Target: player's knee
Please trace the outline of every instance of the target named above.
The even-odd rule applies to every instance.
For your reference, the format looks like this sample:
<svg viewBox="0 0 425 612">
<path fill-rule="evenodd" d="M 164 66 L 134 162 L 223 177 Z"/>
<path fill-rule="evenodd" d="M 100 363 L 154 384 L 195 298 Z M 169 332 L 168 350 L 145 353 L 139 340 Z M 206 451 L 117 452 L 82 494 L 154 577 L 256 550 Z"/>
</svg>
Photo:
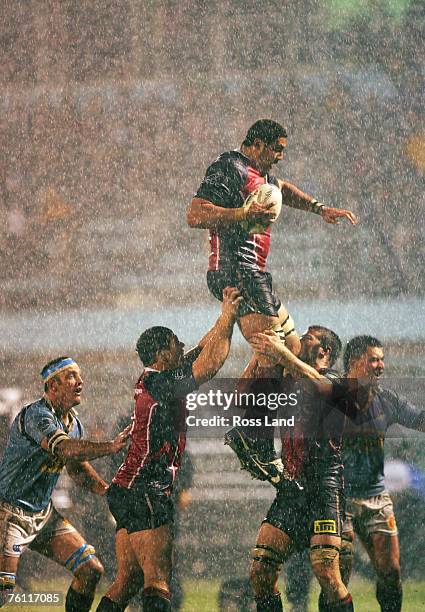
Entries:
<svg viewBox="0 0 425 612">
<path fill-rule="evenodd" d="M 0 608 L 10 602 L 10 597 L 14 590 L 16 582 L 16 576 L 14 573 L 4 572 L 0 572 Z"/>
<path fill-rule="evenodd" d="M 273 592 L 274 586 L 277 580 L 278 574 L 269 567 L 266 567 L 262 562 L 253 561 L 251 565 L 250 574 L 250 582 L 253 593 L 257 596 L 261 596 Z"/>
<path fill-rule="evenodd" d="M 353 564 L 354 556 L 354 547 L 353 538 L 349 536 L 342 536 L 341 545 L 340 555 L 339 559 L 341 575 L 344 584 L 348 584 Z"/>
<path fill-rule="evenodd" d="M 86 543 L 85 543 L 68 558 L 64 564 L 65 568 L 72 572 L 79 580 L 81 580 L 87 584 L 94 585 L 98 583 L 104 572 L 103 565 L 97 557 L 94 547 Z"/>
<path fill-rule="evenodd" d="M 333 583 L 339 574 L 339 548 L 331 545 L 325 545 L 323 546 L 314 546 L 310 548 L 310 560 L 313 571 L 317 579 L 324 582 Z"/>
<path fill-rule="evenodd" d="M 281 558 L 279 552 L 271 547 L 264 545 L 257 545 L 253 550 L 251 554 L 252 560 L 250 575 L 250 579 L 253 591 L 257 595 L 261 595 L 272 592 L 277 581 L 280 570 L 282 566 Z"/>
<path fill-rule="evenodd" d="M 104 572 L 104 568 L 102 564 L 97 557 L 92 557 L 90 560 L 80 566 L 78 574 L 78 577 L 88 583 L 93 584 L 97 584 L 100 580 Z"/>
<path fill-rule="evenodd" d="M 378 578 L 387 582 L 394 584 L 398 584 L 401 579 L 401 572 L 400 563 L 398 559 L 389 559 L 381 558 L 376 561 L 375 565 Z"/>
</svg>

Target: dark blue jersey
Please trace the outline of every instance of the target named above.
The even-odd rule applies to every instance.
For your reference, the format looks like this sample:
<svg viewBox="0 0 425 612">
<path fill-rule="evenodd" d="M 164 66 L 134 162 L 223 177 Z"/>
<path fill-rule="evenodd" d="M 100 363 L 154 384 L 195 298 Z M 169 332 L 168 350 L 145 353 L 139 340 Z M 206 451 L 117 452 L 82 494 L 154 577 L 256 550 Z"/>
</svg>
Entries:
<svg viewBox="0 0 425 612">
<path fill-rule="evenodd" d="M 80 439 L 83 435 L 83 428 L 74 411 L 70 413 L 70 423 L 68 428 L 55 413 L 49 401 L 44 397 L 35 402 L 23 407 L 14 420 L 11 429 L 8 441 L 0 466 L 0 499 L 31 512 L 38 512 L 46 508 L 50 501 L 52 493 L 64 465 L 62 461 L 48 451 L 41 448 L 41 441 L 45 438 L 49 439 L 58 429 L 65 431 L 71 438 Z"/>
<path fill-rule="evenodd" d="M 414 430 L 425 419 L 425 411 L 413 405 L 406 399 L 393 391 L 379 387 L 371 402 L 364 408 L 358 408 L 356 412 L 350 411 L 350 417 L 347 421 L 344 437 L 343 455 L 346 496 L 360 498 L 372 497 L 380 493 L 385 489 L 384 476 L 384 446 L 387 429 L 394 424 L 399 424 Z"/>
</svg>

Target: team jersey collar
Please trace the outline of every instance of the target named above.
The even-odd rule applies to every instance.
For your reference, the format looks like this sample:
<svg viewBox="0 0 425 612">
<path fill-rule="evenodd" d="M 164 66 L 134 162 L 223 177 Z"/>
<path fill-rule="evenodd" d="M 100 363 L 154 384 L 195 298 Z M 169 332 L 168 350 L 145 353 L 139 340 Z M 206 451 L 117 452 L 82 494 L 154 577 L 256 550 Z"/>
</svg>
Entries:
<svg viewBox="0 0 425 612">
<path fill-rule="evenodd" d="M 66 426 L 63 422 L 59 415 L 56 413 L 55 409 L 52 404 L 48 397 L 44 394 L 43 398 L 47 406 L 52 412 L 61 422 L 68 431 L 71 431 L 73 428 L 74 422 L 77 416 L 78 416 L 78 412 L 73 408 L 70 409 L 68 413 L 69 421 L 68 425 Z"/>
<path fill-rule="evenodd" d="M 240 149 L 235 149 L 234 152 L 238 153 L 242 158 L 248 162 L 250 166 L 256 170 L 259 174 L 261 176 L 266 178 L 266 182 L 268 182 L 268 177 L 267 173 L 263 175 L 261 173 L 257 166 L 256 162 L 243 153 L 242 153 Z"/>
</svg>

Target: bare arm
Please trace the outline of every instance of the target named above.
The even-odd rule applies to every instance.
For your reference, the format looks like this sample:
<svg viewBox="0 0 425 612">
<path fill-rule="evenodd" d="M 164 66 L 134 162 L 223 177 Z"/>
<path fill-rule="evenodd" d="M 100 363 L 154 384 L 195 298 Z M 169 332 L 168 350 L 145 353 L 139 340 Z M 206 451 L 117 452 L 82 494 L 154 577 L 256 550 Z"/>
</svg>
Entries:
<svg viewBox="0 0 425 612">
<path fill-rule="evenodd" d="M 323 375 L 309 365 L 299 359 L 287 348 L 276 333 L 272 332 L 254 334 L 250 339 L 250 343 L 253 349 L 260 354 L 264 354 L 274 359 L 286 368 L 289 372 L 298 376 L 304 376 L 313 382 L 321 393 L 328 395 L 332 392 L 332 383 Z"/>
<path fill-rule="evenodd" d="M 131 424 L 121 432 L 112 441 L 98 442 L 87 440 L 76 440 L 69 437 L 61 430 L 57 430 L 50 439 L 44 438 L 41 442 L 41 447 L 53 453 L 65 462 L 71 459 L 82 461 L 94 459 L 119 452 L 126 444 L 127 438 L 130 436 Z"/>
<path fill-rule="evenodd" d="M 212 378 L 223 365 L 229 353 L 233 328 L 237 315 L 237 311 L 241 298 L 237 289 L 226 287 L 223 292 L 223 298 L 222 311 L 220 316 L 213 328 L 199 356 L 195 361 L 192 368 L 193 375 L 197 383 L 201 384 Z"/>
<path fill-rule="evenodd" d="M 268 221 L 273 217 L 273 213 L 265 211 L 258 204 L 254 202 L 249 206 L 242 206 L 238 208 L 226 208 L 218 206 L 207 200 L 198 197 L 194 197 L 187 211 L 187 222 L 190 227 L 201 229 L 214 229 L 231 226 L 246 220 Z"/>
<path fill-rule="evenodd" d="M 85 461 L 79 461 L 72 459 L 67 462 L 66 467 L 68 473 L 75 482 L 82 487 L 89 490 L 94 493 L 103 496 L 106 492 L 108 488 L 108 484 L 104 481 L 89 462 Z"/>
<path fill-rule="evenodd" d="M 282 203 L 287 206 L 318 214 L 322 217 L 325 222 L 333 224 L 338 224 L 338 218 L 347 218 L 352 225 L 357 224 L 357 218 L 350 210 L 329 207 L 319 202 L 311 196 L 305 193 L 294 185 L 286 181 L 278 180 L 279 186 L 282 192 Z"/>
</svg>

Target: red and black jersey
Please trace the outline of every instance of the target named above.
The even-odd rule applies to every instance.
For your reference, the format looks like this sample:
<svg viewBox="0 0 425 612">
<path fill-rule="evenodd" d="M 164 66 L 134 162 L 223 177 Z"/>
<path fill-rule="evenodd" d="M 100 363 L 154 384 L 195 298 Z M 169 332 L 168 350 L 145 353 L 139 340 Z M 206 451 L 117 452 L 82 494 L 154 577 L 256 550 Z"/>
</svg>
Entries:
<svg viewBox="0 0 425 612">
<path fill-rule="evenodd" d="M 271 176 L 263 176 L 258 170 L 253 162 L 238 150 L 222 153 L 215 162 L 210 165 L 196 195 L 216 205 L 226 208 L 238 208 L 242 206 L 247 196 L 262 184 L 267 183 L 277 184 L 277 180 Z M 263 233 L 249 234 L 238 224 L 228 227 L 210 231 L 210 245 L 209 270 L 233 269 L 242 267 L 261 271 L 265 270 L 270 244 L 270 225 Z"/>
<path fill-rule="evenodd" d="M 192 362 L 190 361 L 181 368 L 159 372 L 150 368 L 146 368 L 135 386 L 135 406 L 132 418 L 131 443 L 126 458 L 118 470 L 112 482 L 128 489 L 138 485 L 152 487 L 171 495 L 173 483 L 181 463 L 181 458 L 186 442 L 186 407 L 185 396 L 196 389 L 197 385 L 192 374 Z"/>
</svg>

